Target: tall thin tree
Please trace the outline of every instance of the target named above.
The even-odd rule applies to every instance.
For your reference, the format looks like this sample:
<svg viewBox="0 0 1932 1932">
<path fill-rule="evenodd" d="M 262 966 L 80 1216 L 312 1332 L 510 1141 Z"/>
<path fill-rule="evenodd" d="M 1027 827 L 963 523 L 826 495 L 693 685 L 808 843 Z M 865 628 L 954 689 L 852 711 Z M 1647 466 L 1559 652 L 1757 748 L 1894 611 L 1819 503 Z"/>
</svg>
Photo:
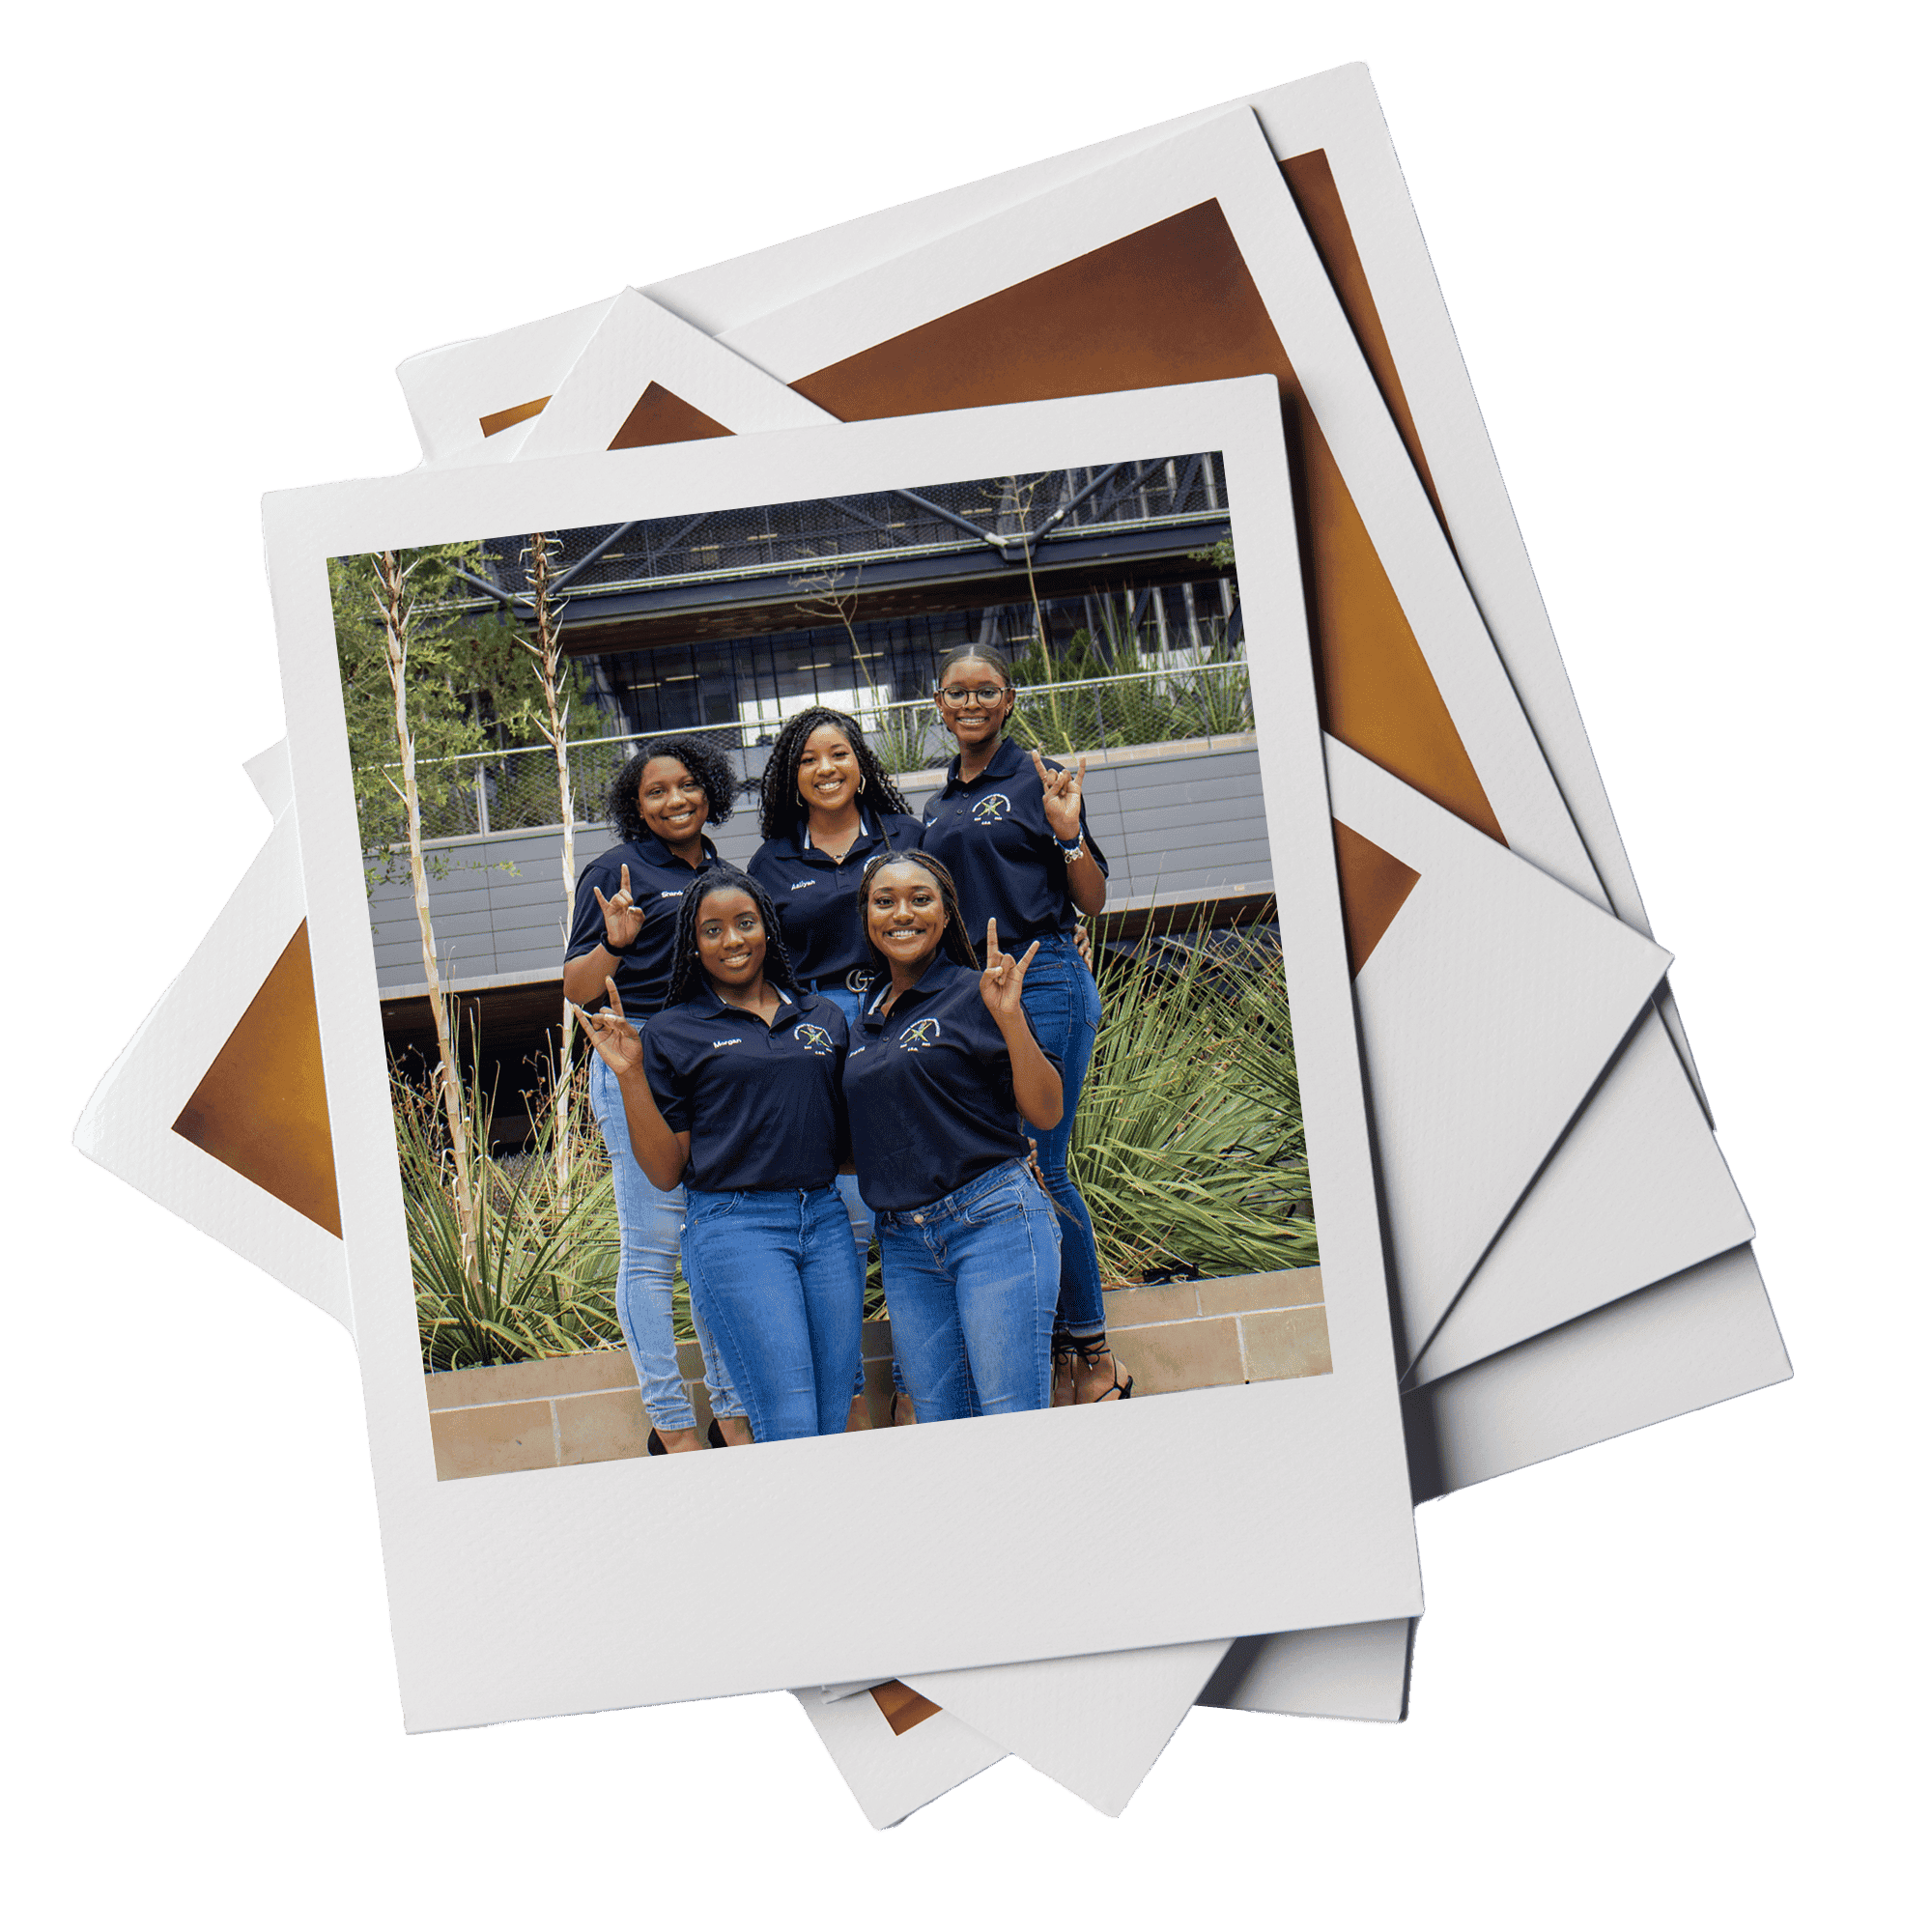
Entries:
<svg viewBox="0 0 1932 1932">
<path fill-rule="evenodd" d="M 384 636 L 386 665 L 394 707 L 394 726 L 402 775 L 400 783 L 390 781 L 403 804 L 411 872 L 426 980 L 439 1049 L 438 1076 L 450 1137 L 464 1276 L 474 1287 L 480 1287 L 478 1207 L 472 1188 L 474 1172 L 448 1008 L 441 988 L 432 919 L 415 763 L 415 745 L 409 705 L 409 657 L 415 613 L 408 584 L 415 564 L 405 564 L 399 553 L 384 551 L 373 556 L 376 586 L 375 604 Z"/>
<path fill-rule="evenodd" d="M 531 585 L 527 600 L 532 611 L 534 635 L 520 640 L 534 662 L 544 694 L 545 713 L 537 728 L 554 754 L 561 825 L 560 859 L 563 901 L 560 934 L 567 948 L 575 904 L 574 801 L 568 752 L 569 700 L 564 689 L 560 621 L 554 590 L 554 540 L 544 532 L 532 533 L 523 554 Z M 555 1112 L 553 1137 L 556 1184 L 561 1208 L 568 1210 L 571 1141 L 568 1125 L 570 1070 L 574 1017 L 568 998 L 563 1001 L 553 1101 Z"/>
</svg>

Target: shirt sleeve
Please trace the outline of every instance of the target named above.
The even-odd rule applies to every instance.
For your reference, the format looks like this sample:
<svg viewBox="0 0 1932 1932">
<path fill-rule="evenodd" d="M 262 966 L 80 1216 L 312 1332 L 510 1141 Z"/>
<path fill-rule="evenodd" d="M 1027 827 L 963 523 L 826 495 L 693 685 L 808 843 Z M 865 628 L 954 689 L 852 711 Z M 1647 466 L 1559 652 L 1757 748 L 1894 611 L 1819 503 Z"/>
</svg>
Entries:
<svg viewBox="0 0 1932 1932">
<path fill-rule="evenodd" d="M 676 1068 L 666 1049 L 653 1017 L 642 1028 L 644 1071 L 654 1098 L 668 1127 L 674 1133 L 692 1132 L 691 1080 Z"/>
<path fill-rule="evenodd" d="M 603 941 L 606 922 L 593 891 L 601 884 L 603 874 L 602 862 L 598 861 L 587 867 L 579 882 L 574 905 L 572 925 L 566 949 L 566 960 L 582 956 L 596 950 Z"/>
</svg>

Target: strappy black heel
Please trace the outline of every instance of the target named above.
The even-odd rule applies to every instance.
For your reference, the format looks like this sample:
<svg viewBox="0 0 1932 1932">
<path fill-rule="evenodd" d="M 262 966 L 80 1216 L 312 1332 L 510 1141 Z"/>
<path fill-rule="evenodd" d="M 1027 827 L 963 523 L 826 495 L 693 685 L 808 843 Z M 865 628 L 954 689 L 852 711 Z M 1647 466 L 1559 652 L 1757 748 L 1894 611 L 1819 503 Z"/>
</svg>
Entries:
<svg viewBox="0 0 1932 1932">
<path fill-rule="evenodd" d="M 1085 1338 L 1065 1337 L 1064 1352 L 1077 1358 L 1083 1367 L 1091 1370 L 1098 1365 L 1102 1357 L 1107 1357 L 1113 1368 L 1112 1385 L 1092 1400 L 1094 1404 L 1117 1398 L 1123 1401 L 1132 1397 L 1135 1378 L 1129 1373 L 1123 1384 L 1120 1378 L 1121 1364 L 1113 1352 L 1104 1333 L 1097 1336 Z M 1064 1351 L 1057 1337 L 1054 1350 L 1057 1355 Z M 1081 1402 L 1078 1406 L 1092 1406 Z"/>
</svg>

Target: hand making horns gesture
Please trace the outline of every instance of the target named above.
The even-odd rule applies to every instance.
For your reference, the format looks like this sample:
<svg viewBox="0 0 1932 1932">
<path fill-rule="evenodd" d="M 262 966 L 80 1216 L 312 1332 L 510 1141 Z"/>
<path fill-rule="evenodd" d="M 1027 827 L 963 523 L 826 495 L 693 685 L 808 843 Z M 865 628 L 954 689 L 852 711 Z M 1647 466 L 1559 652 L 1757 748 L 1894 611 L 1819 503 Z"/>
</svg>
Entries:
<svg viewBox="0 0 1932 1932">
<path fill-rule="evenodd" d="M 996 1022 L 1005 1022 L 1019 1014 L 1025 974 L 1040 946 L 1037 939 L 1022 957 L 1015 959 L 1000 950 L 997 937 L 996 921 L 989 918 L 985 948 L 985 967 L 981 974 L 980 987 L 982 999 Z"/>
<path fill-rule="evenodd" d="M 628 866 L 620 866 L 619 892 L 609 899 L 593 885 L 593 894 L 605 918 L 607 950 L 621 952 L 635 941 L 644 922 L 645 908 L 633 900 Z"/>
<path fill-rule="evenodd" d="M 1036 748 L 1032 753 L 1033 762 L 1042 786 L 1045 814 L 1049 828 L 1065 843 L 1069 844 L 1081 838 L 1080 812 L 1087 759 L 1085 754 L 1080 755 L 1074 772 L 1050 770 Z"/>
<path fill-rule="evenodd" d="M 625 1018 L 614 980 L 607 978 L 605 982 L 610 1003 L 609 1009 L 592 1013 L 572 1002 L 572 1008 L 600 1057 L 612 1071 L 620 1077 L 642 1064 L 643 1053 L 641 1037 L 637 1029 Z"/>
</svg>

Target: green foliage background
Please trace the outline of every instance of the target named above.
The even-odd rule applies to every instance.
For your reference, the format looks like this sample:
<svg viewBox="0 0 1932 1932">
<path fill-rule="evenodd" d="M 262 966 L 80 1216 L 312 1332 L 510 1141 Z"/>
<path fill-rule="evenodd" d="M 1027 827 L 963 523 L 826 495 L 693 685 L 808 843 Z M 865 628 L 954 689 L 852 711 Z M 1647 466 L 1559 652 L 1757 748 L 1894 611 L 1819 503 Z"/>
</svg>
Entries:
<svg viewBox="0 0 1932 1932">
<path fill-rule="evenodd" d="M 322 12 L 232 6 L 32 14 L 10 28 L 10 516 L 14 697 L 11 1293 L 36 1319 L 11 1351 L 13 1897 L 32 1926 L 808 1924 L 1874 1925 L 1902 1916 L 1923 1717 L 1914 1700 L 1919 1535 L 1902 1478 L 1922 1435 L 1922 854 L 1901 838 L 1923 766 L 1921 454 L 1906 429 L 1920 320 L 1901 182 L 1924 63 L 1921 9 L 1637 3 L 1610 12 L 1503 0 L 1037 7 L 1011 17 L 868 6 L 435 8 L 343 0 Z M 88 1090 L 212 920 L 268 829 L 237 765 L 283 730 L 254 502 L 260 490 L 408 467 L 416 451 L 389 369 L 404 355 L 1357 55 L 1371 59 L 1447 296 L 1683 1005 L 1799 1372 L 1796 1382 L 1422 1510 L 1428 1602 L 1411 1723 L 1390 1732 L 1196 1713 L 1117 1827 L 1009 1761 L 882 1840 L 869 1833 L 781 1695 L 411 1740 L 399 1728 L 354 1353 L 340 1330 L 65 1148 Z M 1067 1533 L 1132 1572 L 1135 1467 L 1066 1503 Z M 892 1526 L 858 1518 L 851 1563 L 888 1586 Z"/>
</svg>

